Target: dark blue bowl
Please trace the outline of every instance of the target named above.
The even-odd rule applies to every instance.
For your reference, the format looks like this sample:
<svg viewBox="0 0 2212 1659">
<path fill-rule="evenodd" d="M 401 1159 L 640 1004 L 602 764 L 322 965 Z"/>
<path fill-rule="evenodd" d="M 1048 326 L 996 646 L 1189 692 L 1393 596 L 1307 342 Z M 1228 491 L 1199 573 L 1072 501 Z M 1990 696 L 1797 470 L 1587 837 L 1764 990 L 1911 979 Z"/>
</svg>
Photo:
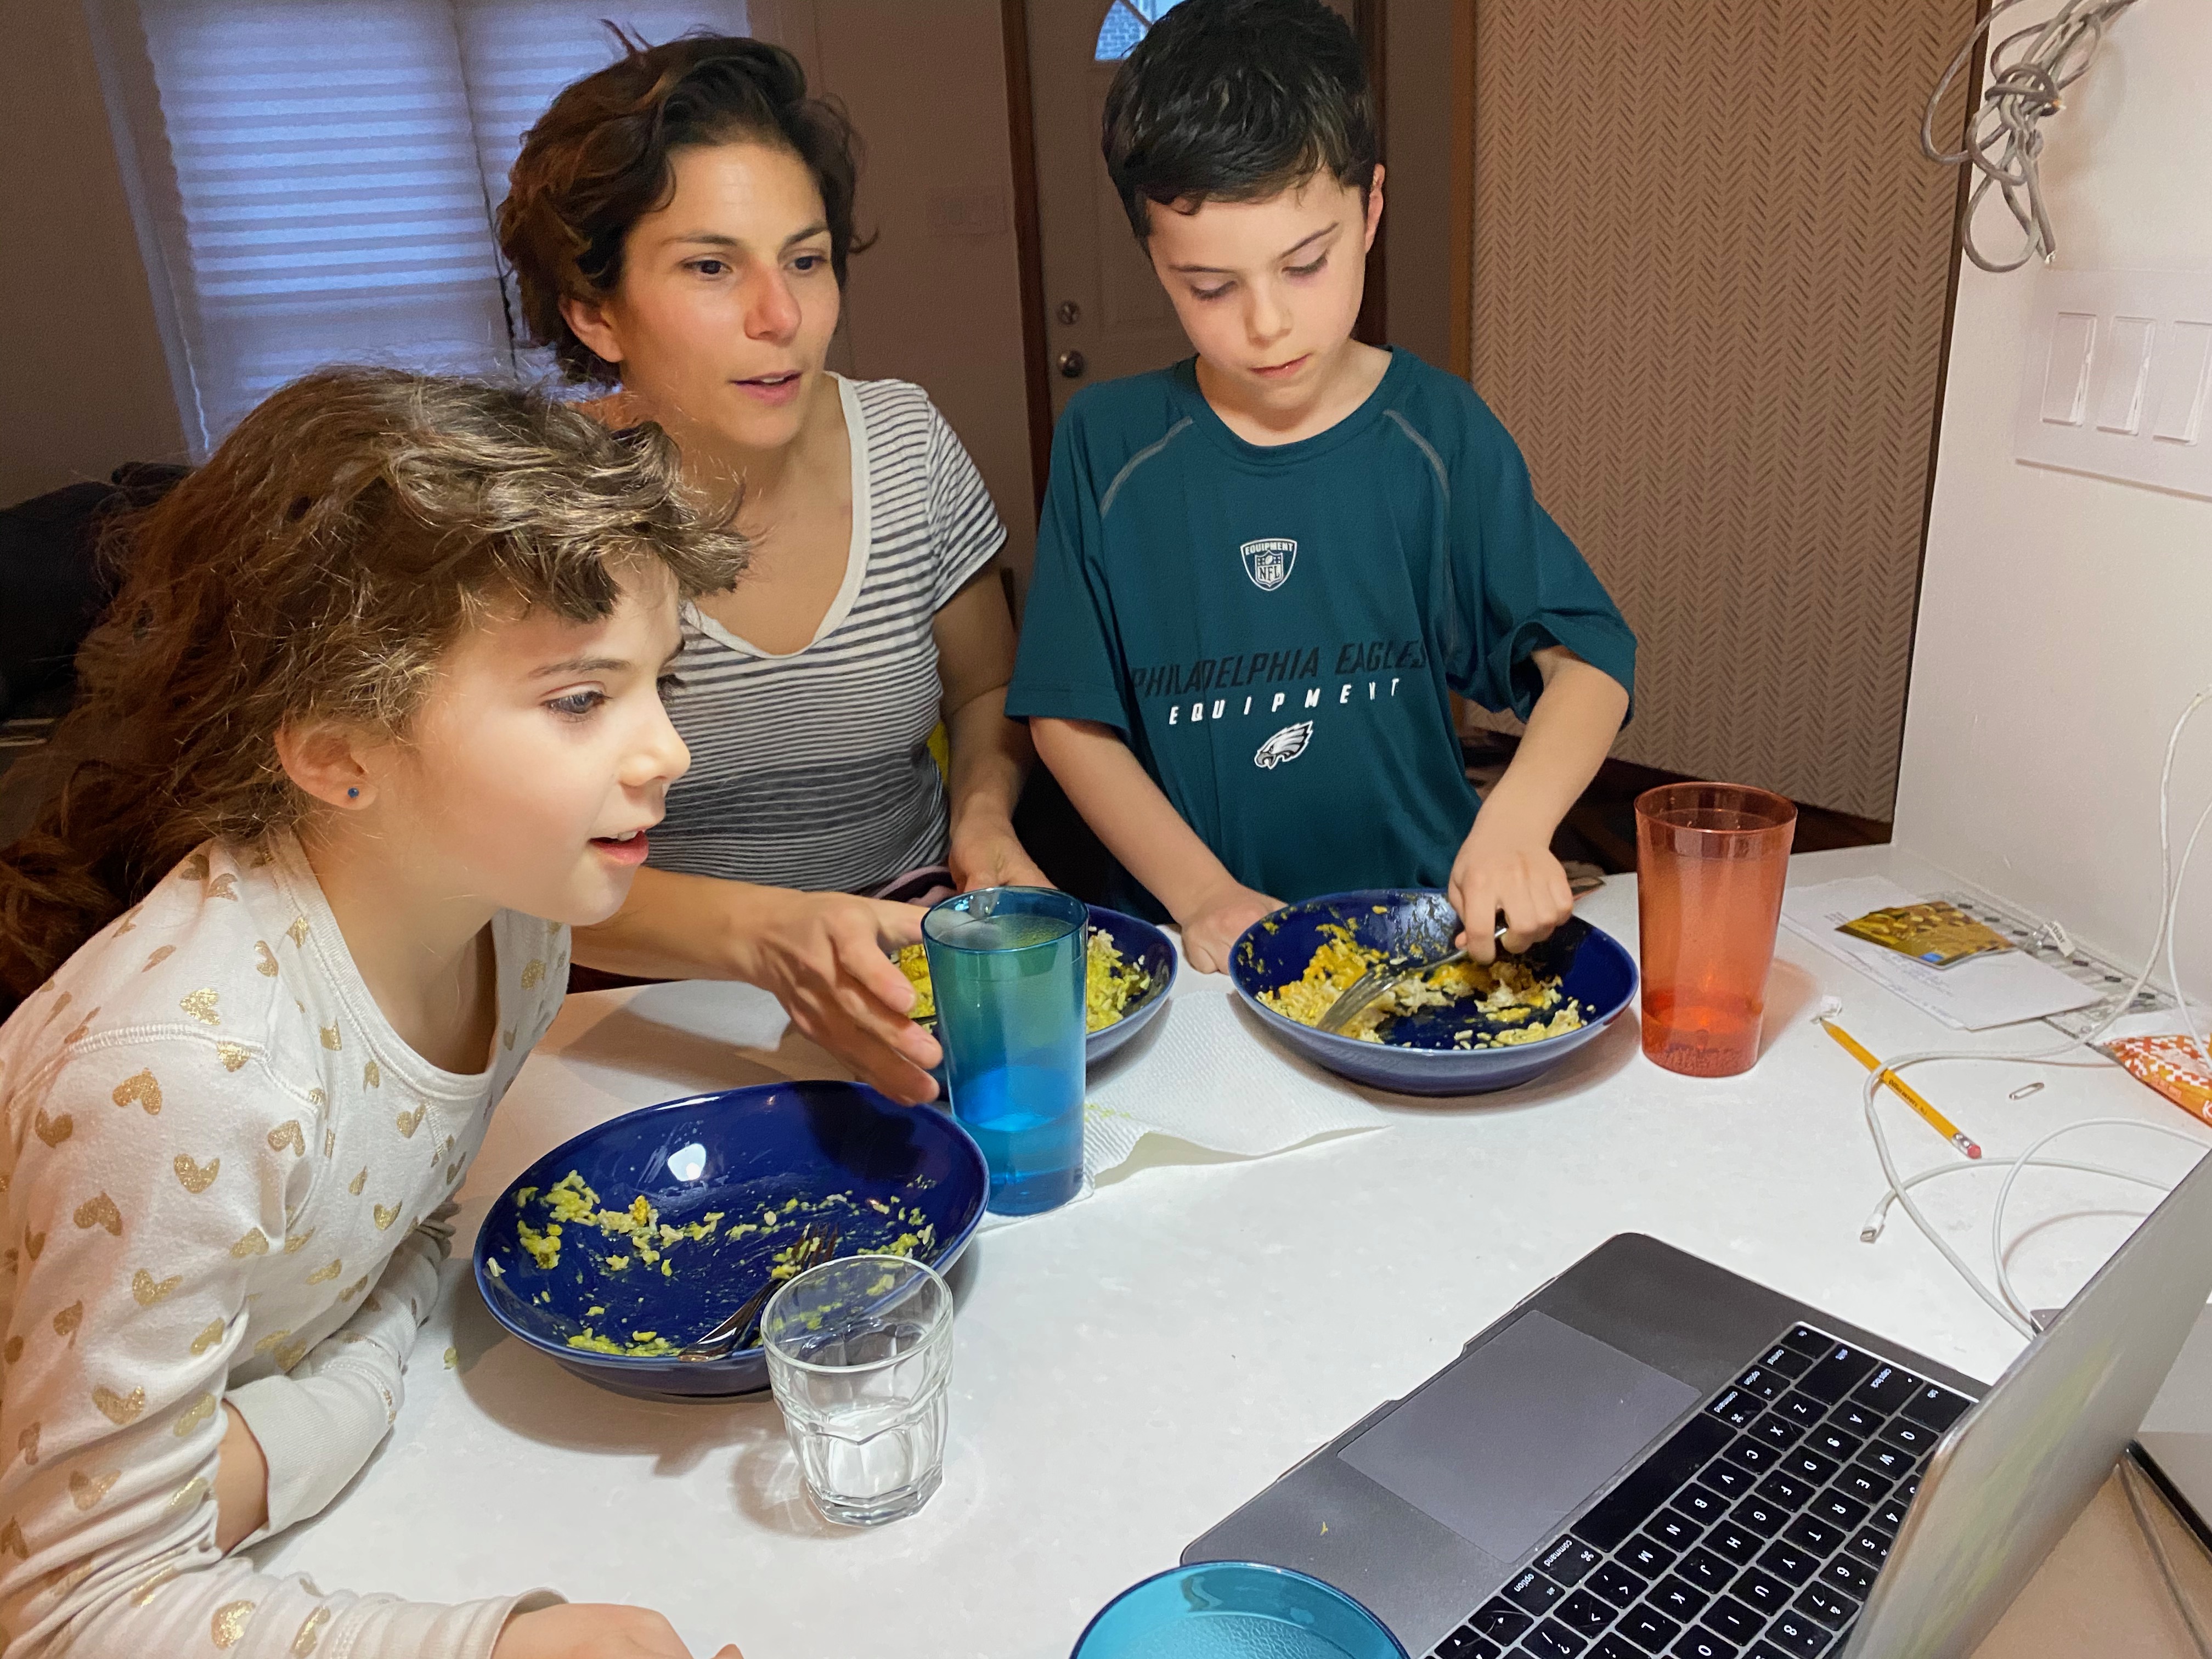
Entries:
<svg viewBox="0 0 2212 1659">
<path fill-rule="evenodd" d="M 1258 993 L 1298 981 L 1331 923 L 1347 927 L 1361 945 L 1434 957 L 1447 952 L 1460 922 L 1444 894 L 1429 890 L 1371 890 L 1321 897 L 1278 910 L 1246 930 L 1231 951 L 1231 977 L 1244 1001 L 1273 1032 L 1325 1067 L 1355 1081 L 1406 1095 L 1443 1096 L 1490 1092 L 1528 1082 L 1595 1037 L 1632 1001 L 1638 984 L 1636 964 L 1627 951 L 1606 933 L 1576 917 L 1525 955 L 1542 972 L 1562 975 L 1562 992 L 1581 1004 L 1585 1024 L 1574 1032 L 1512 1047 L 1469 1049 L 1453 1047 L 1453 1039 L 1470 1023 L 1467 1013 L 1448 1006 L 1397 1019 L 1380 1044 L 1329 1034 L 1279 1015 L 1259 1000 Z"/>
<path fill-rule="evenodd" d="M 1087 907 L 1090 925 L 1111 937 L 1127 964 L 1140 967 L 1147 975 L 1147 988 L 1130 1002 L 1119 1021 L 1085 1036 L 1085 1068 L 1094 1067 L 1131 1040 L 1164 1008 L 1179 963 L 1174 945 L 1163 930 L 1140 919 L 1096 905 Z M 950 1096 L 942 1063 L 929 1073 Z M 934 1033 L 934 1018 L 920 1022 Z"/>
<path fill-rule="evenodd" d="M 1147 988 L 1131 1001 L 1118 1021 L 1085 1036 L 1086 1066 L 1094 1066 L 1126 1044 L 1164 1009 L 1177 971 L 1177 957 L 1173 944 L 1161 929 L 1136 917 L 1097 906 L 1089 906 L 1089 924 L 1109 935 L 1127 963 L 1139 967 L 1148 976 Z"/>
<path fill-rule="evenodd" d="M 626 1395 L 719 1397 L 766 1388 L 765 1357 L 757 1346 L 716 1362 L 610 1354 L 568 1346 L 586 1327 L 617 1340 L 650 1329 L 680 1346 L 706 1333 L 761 1288 L 776 1253 L 795 1242 L 805 1208 L 786 1225 L 731 1240 L 730 1228 L 793 1200 L 851 1195 L 823 1216 L 841 1230 L 840 1255 L 882 1249 L 916 1224 L 903 1218 L 919 1209 L 935 1231 L 935 1247 L 915 1254 L 944 1271 L 960 1255 L 981 1218 L 989 1182 L 976 1143 L 949 1115 L 931 1107 L 903 1108 L 863 1085 L 816 1079 L 730 1090 L 647 1106 L 594 1127 L 536 1160 L 495 1202 L 476 1240 L 473 1273 L 485 1303 L 503 1328 L 580 1376 Z M 642 1194 L 669 1225 L 683 1225 L 719 1210 L 725 1218 L 709 1238 L 681 1241 L 668 1251 L 669 1275 L 633 1260 L 625 1270 L 608 1271 L 604 1259 L 624 1248 L 592 1228 L 564 1224 L 558 1263 L 545 1269 L 519 1244 L 518 1222 L 542 1230 L 548 1217 L 542 1202 L 517 1206 L 520 1188 L 549 1189 L 574 1170 L 597 1194 L 602 1208 L 621 1208 Z"/>
</svg>

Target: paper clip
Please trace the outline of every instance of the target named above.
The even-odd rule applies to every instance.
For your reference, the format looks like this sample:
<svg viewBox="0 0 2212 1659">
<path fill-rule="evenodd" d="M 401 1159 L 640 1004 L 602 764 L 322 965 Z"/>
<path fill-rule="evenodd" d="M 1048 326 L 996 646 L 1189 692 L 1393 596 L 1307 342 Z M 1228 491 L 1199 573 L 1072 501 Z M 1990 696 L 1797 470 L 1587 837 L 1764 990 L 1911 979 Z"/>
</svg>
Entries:
<svg viewBox="0 0 2212 1659">
<path fill-rule="evenodd" d="M 2046 1086 L 2043 1081 L 2034 1081 L 2010 1092 L 2007 1098 L 2014 1101 L 2019 1101 L 2043 1090 Z"/>
</svg>

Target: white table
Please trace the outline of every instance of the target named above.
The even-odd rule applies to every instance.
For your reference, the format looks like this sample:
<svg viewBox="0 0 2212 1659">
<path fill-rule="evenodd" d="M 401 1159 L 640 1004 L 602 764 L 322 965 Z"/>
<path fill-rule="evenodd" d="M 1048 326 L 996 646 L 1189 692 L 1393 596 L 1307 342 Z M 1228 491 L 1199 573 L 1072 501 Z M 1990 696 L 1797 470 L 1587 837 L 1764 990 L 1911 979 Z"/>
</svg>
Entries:
<svg viewBox="0 0 2212 1659">
<path fill-rule="evenodd" d="M 1759 1065 L 1725 1082 L 1677 1078 L 1642 1059 L 1632 1012 L 1552 1075 L 1510 1095 L 1439 1103 L 1369 1096 L 1389 1109 L 1386 1127 L 1252 1162 L 1149 1166 L 1060 1213 L 979 1237 L 954 1275 L 961 1296 L 945 1484 L 920 1516 L 869 1533 L 829 1527 L 806 1504 L 772 1402 L 646 1404 L 593 1389 L 501 1334 L 461 1276 L 421 1340 L 395 1434 L 348 1495 L 318 1522 L 267 1547 L 264 1559 L 329 1583 L 442 1600 L 549 1584 L 571 1597 L 659 1607 L 699 1655 L 734 1639 L 750 1659 L 898 1654 L 904 1659 L 1061 1659 L 1090 1614 L 1326 1437 L 1447 1362 L 1468 1337 L 1613 1232 L 1644 1231 L 1984 1379 L 1995 1377 L 2021 1345 L 1899 1215 L 1877 1245 L 1858 1242 L 1881 1180 L 1860 1115 L 1861 1069 L 1807 1020 L 1823 994 L 1842 996 L 1850 1029 L 1880 1054 L 1935 1046 L 2040 1048 L 2054 1039 L 2040 1024 L 1963 1040 L 1784 930 Z M 731 987 L 768 1054 L 628 1029 L 620 991 L 574 998 L 514 1088 L 464 1192 L 463 1239 L 514 1173 L 584 1124 L 680 1091 L 836 1070 L 800 1038 L 775 1039 L 781 1015 L 757 992 Z M 2118 1070 L 1972 1066 L 1930 1068 L 1921 1086 L 1998 1158 L 2071 1118 L 2111 1115 L 2186 1128 L 2191 1121 Z M 2148 1195 L 2114 1182 L 2032 1172 L 2015 1201 L 2015 1277 L 2034 1306 L 2063 1302 L 2126 1235 Z M 1987 1214 L 1999 1176 L 1976 1174 L 1920 1189 L 1964 1255 L 1987 1268 Z M 1798 857 L 1792 881 L 1884 873 L 1919 891 L 1959 884 L 1880 848 Z M 2079 1150 L 2173 1179 L 2189 1161 L 2178 1145 L 2125 1134 L 2085 1137 Z M 1634 948 L 1634 882 L 1616 877 L 1581 909 Z M 1945 1156 L 1939 1137 L 1899 1109 L 1891 1118 L 1901 1164 L 1915 1170 Z M 1176 997 L 1231 996 L 1226 979 L 1185 975 Z M 2018 1103 L 2008 1092 L 2039 1075 L 2048 1088 Z"/>
</svg>

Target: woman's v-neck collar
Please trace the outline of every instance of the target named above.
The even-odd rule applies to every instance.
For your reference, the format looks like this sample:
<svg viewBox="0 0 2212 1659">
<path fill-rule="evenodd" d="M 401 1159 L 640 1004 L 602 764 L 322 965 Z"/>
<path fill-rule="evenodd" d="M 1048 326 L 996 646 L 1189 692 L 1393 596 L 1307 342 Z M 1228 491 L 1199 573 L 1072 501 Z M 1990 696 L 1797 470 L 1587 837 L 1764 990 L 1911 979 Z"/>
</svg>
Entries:
<svg viewBox="0 0 2212 1659">
<path fill-rule="evenodd" d="M 824 371 L 837 387 L 847 433 L 851 482 L 852 525 L 844 575 L 840 586 L 809 641 L 794 650 L 780 653 L 762 648 L 723 626 L 696 606 L 691 608 L 700 632 L 729 649 L 764 660 L 787 660 L 802 655 L 834 634 L 848 617 L 866 579 L 872 537 L 872 505 L 868 483 L 868 435 L 863 410 L 854 383 L 834 371 Z"/>
</svg>

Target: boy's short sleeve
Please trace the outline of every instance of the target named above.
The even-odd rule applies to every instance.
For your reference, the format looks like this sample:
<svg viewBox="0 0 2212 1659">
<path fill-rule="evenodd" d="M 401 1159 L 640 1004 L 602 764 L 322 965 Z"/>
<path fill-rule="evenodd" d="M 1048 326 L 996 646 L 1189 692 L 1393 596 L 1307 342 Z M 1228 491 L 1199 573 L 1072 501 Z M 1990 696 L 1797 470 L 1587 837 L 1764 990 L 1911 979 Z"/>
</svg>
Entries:
<svg viewBox="0 0 2212 1659">
<path fill-rule="evenodd" d="M 1533 655 L 1547 646 L 1563 646 L 1632 692 L 1636 639 L 1613 602 L 1577 547 L 1535 499 L 1525 461 L 1510 434 L 1479 398 L 1469 396 L 1473 411 L 1449 478 L 1450 556 L 1455 599 L 1446 662 L 1452 685 L 1484 708 L 1527 720 L 1544 687 Z"/>
<path fill-rule="evenodd" d="M 1006 697 L 1006 714 L 1012 718 L 1045 717 L 1093 721 L 1108 726 L 1127 738 L 1132 733 L 1123 659 L 1103 573 L 1102 520 L 1094 482 L 1089 475 L 1079 404 L 1066 412 L 1055 434 L 1049 485 L 1038 532 L 1033 579 L 1024 611 L 1015 671 Z"/>
</svg>

